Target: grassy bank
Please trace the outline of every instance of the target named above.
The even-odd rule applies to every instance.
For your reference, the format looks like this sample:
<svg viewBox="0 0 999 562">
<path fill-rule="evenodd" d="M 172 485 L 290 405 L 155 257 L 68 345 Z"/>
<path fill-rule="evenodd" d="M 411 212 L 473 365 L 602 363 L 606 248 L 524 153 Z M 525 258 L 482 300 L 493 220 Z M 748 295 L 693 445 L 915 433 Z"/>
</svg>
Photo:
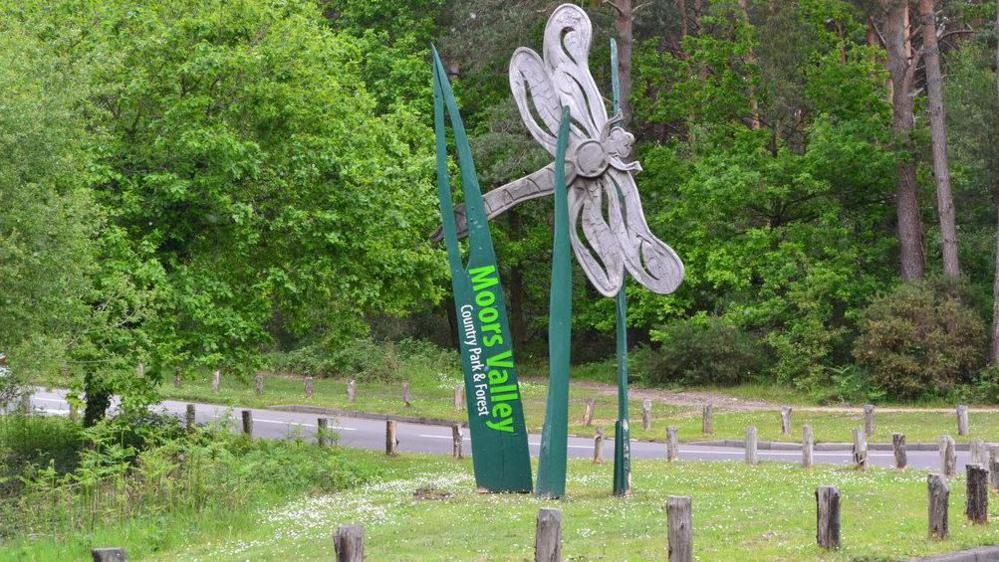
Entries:
<svg viewBox="0 0 999 562">
<path fill-rule="evenodd" d="M 846 469 L 826 468 L 804 471 L 790 464 L 764 464 L 753 468 L 737 463 L 681 463 L 670 465 L 654 461 L 639 461 L 634 464 L 635 496 L 625 500 L 610 497 L 611 467 L 571 460 L 567 499 L 560 501 L 541 500 L 530 496 L 476 494 L 468 462 L 417 456 L 386 459 L 384 479 L 345 492 L 304 497 L 261 511 L 253 527 L 238 525 L 196 544 L 155 554 L 152 560 L 286 560 L 291 555 L 300 560 L 332 560 L 330 534 L 339 524 L 363 523 L 367 559 L 375 561 L 430 560 L 528 560 L 533 556 L 534 518 L 539 507 L 557 507 L 563 511 L 563 552 L 565 560 L 664 560 L 666 550 L 664 503 L 669 495 L 688 495 L 693 497 L 695 552 L 699 560 L 786 561 L 906 560 L 910 557 L 999 542 L 997 526 L 970 526 L 963 523 L 964 483 L 960 477 L 951 483 L 951 539 L 942 542 L 926 539 L 926 474 L 918 471 L 899 473 L 877 469 L 862 473 Z M 838 485 L 842 495 L 843 549 L 825 554 L 814 544 L 814 489 L 821 485 Z M 416 499 L 414 491 L 429 484 L 446 499 Z"/>
<path fill-rule="evenodd" d="M 223 403 L 235 406 L 265 407 L 275 405 L 300 404 L 366 412 L 426 417 L 455 421 L 463 421 L 466 415 L 453 409 L 453 388 L 460 382 L 456 376 L 437 375 L 411 379 L 412 407 L 404 407 L 399 383 L 357 383 L 357 400 L 352 404 L 347 402 L 346 380 L 316 379 L 314 397 L 305 399 L 302 378 L 266 376 L 264 393 L 257 397 L 252 383 L 235 380 L 224 380 L 219 393 L 213 393 L 208 376 L 193 380 L 186 380 L 180 388 L 165 383 L 161 388 L 162 396 L 172 399 Z M 795 410 L 792 415 L 793 434 L 784 436 L 780 430 L 780 417 L 777 409 L 758 411 L 728 410 L 716 406 L 714 416 L 714 436 L 701 433 L 701 409 L 697 406 L 675 406 L 654 402 L 652 428 L 646 431 L 642 426 L 642 400 L 630 400 L 630 419 L 633 438 L 648 440 L 664 440 L 666 426 L 678 426 L 681 441 L 689 442 L 710 439 L 743 439 L 747 425 L 757 426 L 760 440 L 800 441 L 802 424 L 811 424 L 818 442 L 849 442 L 853 428 L 864 424 L 860 412 Z M 999 442 L 999 412 L 971 412 L 971 435 L 957 436 L 955 414 L 951 412 L 914 411 L 906 412 L 885 411 L 876 413 L 876 432 L 871 442 L 890 442 L 892 433 L 897 432 L 905 434 L 909 443 L 930 443 L 947 433 L 962 443 L 975 438 Z M 617 410 L 616 395 L 591 384 L 573 383 L 570 394 L 570 433 L 591 437 L 598 425 L 612 430 Z M 521 383 L 527 424 L 531 431 L 540 431 L 543 421 L 547 389 L 543 379 L 531 379 Z M 588 427 L 581 423 L 586 401 L 595 400 L 594 426 Z"/>
</svg>

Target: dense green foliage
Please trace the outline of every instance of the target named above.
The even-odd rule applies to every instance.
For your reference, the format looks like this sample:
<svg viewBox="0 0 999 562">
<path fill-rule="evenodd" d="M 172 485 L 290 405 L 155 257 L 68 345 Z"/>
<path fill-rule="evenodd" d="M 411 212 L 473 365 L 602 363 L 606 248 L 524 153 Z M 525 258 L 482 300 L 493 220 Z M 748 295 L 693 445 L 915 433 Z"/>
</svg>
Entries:
<svg viewBox="0 0 999 562">
<path fill-rule="evenodd" d="M 511 100 L 505 68 L 511 52 L 521 44 L 540 49 L 540 31 L 555 1 L 531 0 L 511 5 L 484 0 L 409 0 L 389 3 L 358 0 L 142 0 L 0 0 L 0 345 L 19 380 L 69 376 L 88 397 L 87 423 L 97 422 L 111 393 L 122 394 L 126 411 L 151 403 L 162 380 L 213 370 L 243 378 L 261 368 L 378 380 L 399 379 L 406 337 L 453 343 L 443 251 L 426 238 L 439 221 L 431 156 L 429 44 L 437 41 L 458 91 L 484 188 L 494 187 L 540 168 L 550 158 L 528 135 Z M 986 340 L 971 339 L 945 375 L 921 373 L 856 353 L 875 337 L 869 323 L 881 295 L 900 294 L 895 209 L 896 158 L 884 50 L 868 25 L 871 5 L 843 0 L 805 0 L 792 4 L 716 0 L 693 5 L 660 0 L 634 12 L 631 101 L 644 209 L 654 232 L 678 250 L 688 274 L 677 294 L 661 297 L 629 284 L 630 340 L 650 348 L 646 380 L 658 383 L 779 382 L 830 400 L 967 392 L 994 397 L 993 378 L 983 372 Z M 960 248 L 967 289 L 957 306 L 970 326 L 989 322 L 999 168 L 992 122 L 997 112 L 991 6 L 949 1 L 944 14 L 970 29 L 942 41 Z M 539 198 L 501 216 L 493 229 L 518 356 L 545 356 L 552 201 Z M 613 354 L 613 301 L 599 297 L 578 270 L 574 276 L 574 360 L 601 361 Z M 927 130 L 920 113 L 913 145 L 919 173 L 930 273 L 940 270 Z M 613 8 L 586 1 L 595 28 L 590 64 L 602 92 L 609 93 L 608 38 L 616 34 Z M 935 343 L 919 338 L 912 356 L 932 356 Z"/>
</svg>

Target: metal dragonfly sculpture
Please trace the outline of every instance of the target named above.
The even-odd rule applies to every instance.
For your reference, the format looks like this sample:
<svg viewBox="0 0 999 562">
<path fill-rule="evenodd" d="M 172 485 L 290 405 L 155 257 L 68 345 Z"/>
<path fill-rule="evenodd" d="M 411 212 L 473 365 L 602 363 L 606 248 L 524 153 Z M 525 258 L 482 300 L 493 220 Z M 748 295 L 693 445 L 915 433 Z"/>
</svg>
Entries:
<svg viewBox="0 0 999 562">
<path fill-rule="evenodd" d="M 571 120 L 566 166 L 571 244 L 578 261 L 592 284 L 604 296 L 615 297 L 623 287 L 625 269 L 642 285 L 655 293 L 668 294 L 676 290 L 683 278 L 684 266 L 674 250 L 651 233 L 645 218 L 633 174 L 642 170 L 639 162 L 629 161 L 635 137 L 619 126 L 622 116 L 618 113 L 610 118 L 588 67 L 588 56 L 592 35 L 591 23 L 585 12 L 576 5 L 564 4 L 557 8 L 548 21 L 544 34 L 543 57 L 523 46 L 515 51 L 509 67 L 510 86 L 521 116 L 532 137 L 554 156 L 556 148 L 556 138 L 563 106 L 569 107 Z M 540 170 L 490 191 L 482 196 L 487 216 L 491 219 L 522 202 L 551 194 L 554 189 L 554 162 Z M 463 235 L 467 229 L 463 208 L 458 205 L 455 214 L 459 235 Z M 442 237 L 440 230 L 433 236 L 437 241 Z"/>
<path fill-rule="evenodd" d="M 540 453 L 537 494 L 558 497 L 564 494 L 568 396 L 571 287 L 568 262 L 559 252 L 566 238 L 588 279 L 601 294 L 617 299 L 618 417 L 615 430 L 614 494 L 630 494 L 630 477 L 625 272 L 657 295 L 675 292 L 683 279 L 685 267 L 675 251 L 650 232 L 633 175 L 641 170 L 640 163 L 630 160 L 635 136 L 621 127 L 617 83 L 616 46 L 611 40 L 615 114 L 609 117 L 587 63 L 593 30 L 587 14 L 578 6 L 563 3 L 551 15 L 544 31 L 543 56 L 526 47 L 515 50 L 509 68 L 510 87 L 523 121 L 533 138 L 555 157 L 557 161 L 533 173 L 488 192 L 480 199 L 488 220 L 521 203 L 566 189 L 566 201 L 556 194 L 555 237 L 549 334 L 549 392 Z M 464 236 L 468 228 L 464 206 L 454 206 L 454 222 L 458 236 Z M 441 228 L 432 236 L 436 241 L 444 238 Z M 563 117 L 569 121 L 558 136 Z M 561 220 L 567 212 L 568 226 Z"/>
</svg>

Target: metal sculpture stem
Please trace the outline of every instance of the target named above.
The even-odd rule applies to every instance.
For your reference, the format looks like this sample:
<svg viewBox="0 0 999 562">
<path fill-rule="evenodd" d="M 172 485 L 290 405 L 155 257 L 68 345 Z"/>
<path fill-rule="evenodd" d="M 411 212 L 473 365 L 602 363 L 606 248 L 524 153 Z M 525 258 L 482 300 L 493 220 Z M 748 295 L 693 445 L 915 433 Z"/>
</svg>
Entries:
<svg viewBox="0 0 999 562">
<path fill-rule="evenodd" d="M 571 276 L 571 250 L 569 238 L 569 215 L 567 186 L 564 165 L 569 136 L 570 110 L 565 106 L 562 114 L 556 145 L 554 191 L 554 231 L 549 322 L 549 384 L 544 425 L 542 430 L 536 491 L 539 496 L 554 498 L 562 497 L 565 493 L 566 473 L 569 380 L 570 368 L 572 291 Z"/>
<path fill-rule="evenodd" d="M 628 379 L 626 276 L 616 297 L 616 350 L 618 385 L 618 418 L 615 425 L 615 443 L 613 493 L 619 496 L 629 495 L 631 490 Z M 620 114 L 620 85 L 618 71 L 618 58 L 616 41 L 611 37 L 611 69 L 613 104 L 615 114 Z"/>
</svg>

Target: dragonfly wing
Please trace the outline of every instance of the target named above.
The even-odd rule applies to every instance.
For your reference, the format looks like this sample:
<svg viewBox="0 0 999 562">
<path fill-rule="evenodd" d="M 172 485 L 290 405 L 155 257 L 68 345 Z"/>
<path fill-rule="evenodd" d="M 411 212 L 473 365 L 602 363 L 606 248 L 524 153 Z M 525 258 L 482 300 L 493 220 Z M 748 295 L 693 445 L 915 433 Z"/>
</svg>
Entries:
<svg viewBox="0 0 999 562">
<path fill-rule="evenodd" d="M 675 251 L 651 233 L 645 218 L 637 187 L 631 173 L 611 167 L 603 177 L 608 186 L 611 195 L 616 194 L 622 206 L 623 224 L 623 232 L 618 232 L 619 250 L 630 273 L 640 283 L 657 294 L 670 294 L 678 288 L 684 277 L 684 265 Z"/>
<path fill-rule="evenodd" d="M 570 4 L 563 4 L 557 8 L 548 21 L 544 35 L 544 63 L 562 103 L 570 107 L 574 138 L 598 138 L 608 119 L 605 106 L 588 67 L 588 54 L 592 37 L 592 28 L 589 18 L 580 7 Z"/>
<path fill-rule="evenodd" d="M 553 155 L 555 154 L 556 136 L 562 112 L 558 94 L 540 56 L 531 49 L 521 47 L 517 49 L 511 59 L 509 70 L 509 80 L 512 93 L 523 121 L 533 137 Z"/>
<path fill-rule="evenodd" d="M 590 281 L 599 292 L 605 296 L 612 297 L 618 293 L 623 283 L 624 267 L 619 248 L 618 237 L 614 232 L 623 229 L 620 207 L 615 201 L 606 197 L 607 191 L 601 178 L 589 179 L 579 178 L 569 189 L 570 224 L 575 225 L 570 231 L 570 238 L 577 260 Z"/>
</svg>

